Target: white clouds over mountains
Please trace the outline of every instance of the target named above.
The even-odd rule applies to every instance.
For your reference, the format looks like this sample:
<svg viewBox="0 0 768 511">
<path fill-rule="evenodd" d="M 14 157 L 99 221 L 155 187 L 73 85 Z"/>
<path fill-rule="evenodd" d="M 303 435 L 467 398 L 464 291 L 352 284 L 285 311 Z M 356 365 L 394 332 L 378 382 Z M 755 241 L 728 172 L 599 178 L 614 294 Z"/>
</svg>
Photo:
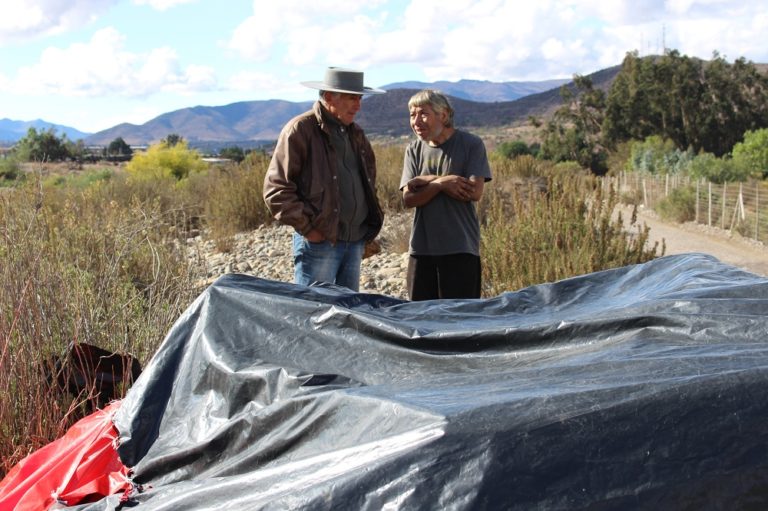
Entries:
<svg viewBox="0 0 768 511">
<path fill-rule="evenodd" d="M 373 87 L 407 79 L 425 81 L 472 79 L 496 81 L 542 80 L 589 73 L 620 63 L 627 51 L 637 50 L 642 54 L 660 53 L 667 46 L 688 55 L 709 58 L 714 50 L 730 60 L 741 57 L 757 62 L 768 62 L 768 48 L 762 42 L 768 27 L 767 3 L 717 0 L 579 0 L 371 0 L 364 2 L 345 0 L 220 1 L 216 0 L 5 0 L 0 19 L 0 94 L 11 94 L 20 100 L 53 94 L 62 98 L 136 98 L 144 109 L 167 111 L 180 101 L 196 101 L 200 104 L 222 104 L 227 101 L 276 97 L 294 100 L 303 93 L 297 82 L 321 78 L 324 66 L 341 65 L 365 69 Z M 155 107 L 150 98 L 163 98 Z M 128 108 L 130 102 L 113 108 Z"/>
<path fill-rule="evenodd" d="M 146 96 L 157 92 L 172 91 L 182 93 L 210 90 L 216 86 L 215 70 L 207 66 L 189 66 L 185 69 L 180 69 L 176 50 L 170 47 L 159 47 L 145 53 L 132 53 L 125 48 L 125 39 L 116 29 L 109 27 L 95 32 L 90 40 L 83 43 L 75 43 L 64 49 L 53 47 L 46 48 L 35 63 L 19 68 L 15 79 L 11 83 L 15 93 L 58 94 L 64 96 Z"/>
</svg>

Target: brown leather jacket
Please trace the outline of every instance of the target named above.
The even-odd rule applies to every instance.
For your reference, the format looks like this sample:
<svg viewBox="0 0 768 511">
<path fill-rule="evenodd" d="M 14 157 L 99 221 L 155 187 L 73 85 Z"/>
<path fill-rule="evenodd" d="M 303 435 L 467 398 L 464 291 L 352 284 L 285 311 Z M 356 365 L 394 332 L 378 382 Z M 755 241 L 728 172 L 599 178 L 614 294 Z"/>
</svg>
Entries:
<svg viewBox="0 0 768 511">
<path fill-rule="evenodd" d="M 337 158 L 321 113 L 321 105 L 318 100 L 311 110 L 290 120 L 281 131 L 264 182 L 263 193 L 264 199 L 272 214 L 279 222 L 293 227 L 299 234 L 306 235 L 311 229 L 317 229 L 332 243 L 336 242 L 338 235 L 339 213 L 339 189 L 337 181 Z M 362 129 L 353 122 L 348 128 L 352 145 L 359 158 L 368 209 L 368 231 L 364 238 L 367 242 L 376 237 L 383 225 L 383 212 L 379 204 L 375 188 L 376 165 L 374 152 Z"/>
</svg>

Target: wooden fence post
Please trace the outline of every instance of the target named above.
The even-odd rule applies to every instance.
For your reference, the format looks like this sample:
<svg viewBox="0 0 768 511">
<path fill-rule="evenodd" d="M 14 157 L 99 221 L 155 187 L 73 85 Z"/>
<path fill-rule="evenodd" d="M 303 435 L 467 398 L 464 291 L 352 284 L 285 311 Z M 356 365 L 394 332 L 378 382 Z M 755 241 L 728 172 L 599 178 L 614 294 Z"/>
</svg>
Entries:
<svg viewBox="0 0 768 511">
<path fill-rule="evenodd" d="M 759 241 L 759 213 L 760 209 L 759 208 L 760 204 L 759 203 L 759 199 L 760 181 L 756 181 L 755 204 L 755 241 Z"/>
<path fill-rule="evenodd" d="M 723 184 L 723 195 L 721 209 L 721 229 L 725 230 L 725 217 L 727 198 L 726 192 L 727 190 L 727 184 L 725 181 Z"/>
<path fill-rule="evenodd" d="M 700 202 L 700 184 L 701 180 L 697 180 L 696 183 L 696 190 L 695 213 L 695 222 L 699 224 Z"/>
</svg>

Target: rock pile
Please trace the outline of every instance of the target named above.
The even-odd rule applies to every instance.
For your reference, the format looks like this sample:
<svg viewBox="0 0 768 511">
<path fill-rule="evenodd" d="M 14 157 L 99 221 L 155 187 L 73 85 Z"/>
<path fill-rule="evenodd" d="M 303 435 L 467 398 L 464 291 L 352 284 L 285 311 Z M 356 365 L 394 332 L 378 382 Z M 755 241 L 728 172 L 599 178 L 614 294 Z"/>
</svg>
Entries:
<svg viewBox="0 0 768 511">
<path fill-rule="evenodd" d="M 199 270 L 200 279 L 197 286 L 203 288 L 209 285 L 220 276 L 229 273 L 244 273 L 267 279 L 288 282 L 293 282 L 292 237 L 293 229 L 287 226 L 273 224 L 263 225 L 250 232 L 236 234 L 232 242 L 232 249 L 228 252 L 218 251 L 213 240 L 198 236 L 187 240 L 187 249 L 188 257 L 193 266 Z M 407 251 L 400 251 L 393 247 L 399 247 L 404 250 L 410 228 L 410 216 L 406 213 L 386 215 L 385 224 L 379 237 L 382 248 L 381 252 L 362 261 L 360 288 L 361 292 L 380 294 L 407 299 L 405 279 L 408 259 Z"/>
</svg>

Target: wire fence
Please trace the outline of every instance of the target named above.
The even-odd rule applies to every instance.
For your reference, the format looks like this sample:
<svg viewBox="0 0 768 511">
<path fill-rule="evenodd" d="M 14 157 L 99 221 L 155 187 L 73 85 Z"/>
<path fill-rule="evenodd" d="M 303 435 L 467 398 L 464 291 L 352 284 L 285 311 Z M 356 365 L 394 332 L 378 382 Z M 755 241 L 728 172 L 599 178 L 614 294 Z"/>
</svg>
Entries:
<svg viewBox="0 0 768 511">
<path fill-rule="evenodd" d="M 695 222 L 737 233 L 764 244 L 768 243 L 768 182 L 755 180 L 741 183 L 728 183 L 718 184 L 679 175 L 655 175 L 633 172 L 607 178 L 607 184 L 613 185 L 622 195 L 632 197 L 636 203 L 650 209 L 657 209 L 659 202 L 665 199 L 676 189 L 686 189 L 695 194 Z"/>
</svg>

